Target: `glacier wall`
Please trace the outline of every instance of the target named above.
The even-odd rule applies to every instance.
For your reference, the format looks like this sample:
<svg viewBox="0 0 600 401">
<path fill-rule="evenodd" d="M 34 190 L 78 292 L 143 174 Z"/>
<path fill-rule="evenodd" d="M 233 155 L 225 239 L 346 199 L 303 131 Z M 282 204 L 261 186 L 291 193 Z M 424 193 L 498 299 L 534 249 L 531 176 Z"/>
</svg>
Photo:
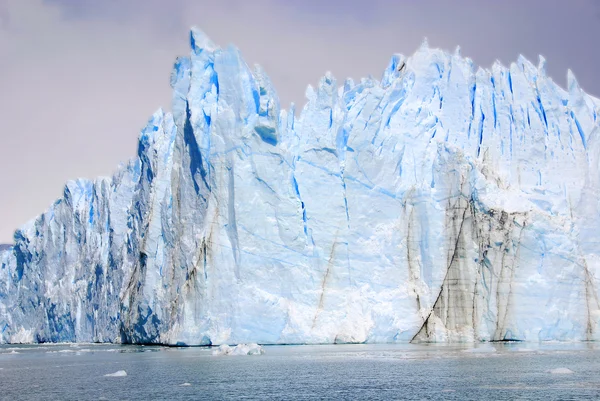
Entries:
<svg viewBox="0 0 600 401">
<path fill-rule="evenodd" d="M 281 109 L 273 85 L 259 67 L 251 71 L 235 48 L 219 49 L 201 31 L 191 32 L 191 55 L 177 59 L 171 77 L 173 92 L 172 113 L 156 112 L 140 134 L 137 156 L 110 178 L 68 181 L 63 195 L 45 213 L 15 232 L 14 246 L 0 254 L 0 343 L 105 342 L 182 344 L 395 342 L 408 341 L 599 340 L 600 217 L 599 130 L 600 101 L 582 92 L 570 71 L 565 91 L 545 75 L 543 58 L 537 67 L 522 57 L 508 68 L 497 63 L 489 70 L 474 67 L 470 60 L 423 45 L 412 57 L 393 56 L 381 79 L 338 82 L 328 73 L 315 89 L 307 88 L 308 101 L 299 116 Z"/>
</svg>

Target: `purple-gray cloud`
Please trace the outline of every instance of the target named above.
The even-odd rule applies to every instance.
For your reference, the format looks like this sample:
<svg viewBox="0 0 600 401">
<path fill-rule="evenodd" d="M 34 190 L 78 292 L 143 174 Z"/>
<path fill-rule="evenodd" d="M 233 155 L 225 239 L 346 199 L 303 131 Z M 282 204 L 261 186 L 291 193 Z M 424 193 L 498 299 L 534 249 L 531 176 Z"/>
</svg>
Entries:
<svg viewBox="0 0 600 401">
<path fill-rule="evenodd" d="M 349 75 L 355 79 L 371 74 L 379 78 L 393 52 L 411 54 L 426 36 L 431 46 L 452 50 L 460 44 L 463 54 L 484 67 L 498 59 L 507 65 L 523 54 L 535 63 L 539 53 L 547 57 L 549 74 L 564 87 L 567 68 L 571 68 L 586 91 L 600 96 L 600 82 L 596 77 L 600 56 L 596 50 L 600 30 L 599 3 L 593 0 L 532 0 L 526 1 L 432 0 L 410 1 L 372 0 L 290 1 L 284 0 L 38 0 L 0 0 L 0 109 L 3 125 L 0 131 L 0 243 L 11 241 L 13 230 L 40 213 L 60 195 L 65 181 L 80 176 L 91 178 L 112 173 L 118 163 L 134 156 L 137 134 L 153 111 L 170 103 L 169 73 L 175 57 L 187 53 L 187 34 L 190 26 L 197 25 L 222 46 L 233 43 L 241 50 L 249 64 L 260 63 L 271 77 L 285 107 L 292 101 L 303 104 L 306 84 L 315 84 L 328 69 L 341 81 Z"/>
<path fill-rule="evenodd" d="M 60 10 L 61 18 L 67 21 L 80 20 L 100 20 L 116 22 L 124 26 L 133 23 L 148 23 L 153 25 L 156 32 L 163 35 L 175 30 L 182 25 L 184 14 L 188 0 L 114 0 L 44 0 L 44 4 L 52 7 L 56 7 Z"/>
<path fill-rule="evenodd" d="M 10 22 L 10 16 L 6 2 L 6 0 L 0 0 L 0 30 L 7 29 Z"/>
</svg>

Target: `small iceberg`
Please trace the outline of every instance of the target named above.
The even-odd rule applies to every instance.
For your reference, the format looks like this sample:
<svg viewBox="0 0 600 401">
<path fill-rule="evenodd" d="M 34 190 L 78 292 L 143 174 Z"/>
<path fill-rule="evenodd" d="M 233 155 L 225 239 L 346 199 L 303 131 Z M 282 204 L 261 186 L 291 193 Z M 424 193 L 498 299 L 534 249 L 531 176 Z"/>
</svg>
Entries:
<svg viewBox="0 0 600 401">
<path fill-rule="evenodd" d="M 213 355 L 221 356 L 222 355 L 230 355 L 234 356 L 243 355 L 261 355 L 265 353 L 264 348 L 258 344 L 252 343 L 250 344 L 239 344 L 234 347 L 232 347 L 226 344 L 221 345 L 213 351 Z"/>
<path fill-rule="evenodd" d="M 125 370 L 120 370 L 119 371 L 112 373 L 103 375 L 105 376 L 103 377 L 123 377 L 127 376 L 127 374 Z"/>
<path fill-rule="evenodd" d="M 553 369 L 546 371 L 547 373 L 556 374 L 571 374 L 575 373 L 575 372 L 567 368 L 556 368 L 554 369 Z"/>
</svg>

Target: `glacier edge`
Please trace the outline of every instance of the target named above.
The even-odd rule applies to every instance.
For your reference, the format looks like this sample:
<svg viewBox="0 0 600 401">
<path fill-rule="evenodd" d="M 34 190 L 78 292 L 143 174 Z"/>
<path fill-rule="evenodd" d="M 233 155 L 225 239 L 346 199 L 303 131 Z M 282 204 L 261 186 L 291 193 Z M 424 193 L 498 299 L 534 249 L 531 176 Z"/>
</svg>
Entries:
<svg viewBox="0 0 600 401">
<path fill-rule="evenodd" d="M 559 87 L 545 73 L 545 59 L 536 67 L 522 56 L 507 68 L 496 62 L 490 69 L 475 68 L 471 60 L 422 45 L 413 56 L 393 55 L 380 81 L 368 78 L 356 83 L 348 79 L 340 87 L 332 74 L 326 74 L 315 88 L 306 89 L 308 101 L 298 116 L 281 108 L 274 87 L 261 67 L 250 70 L 235 47 L 221 49 L 199 30 L 191 30 L 189 56 L 177 58 L 171 76 L 172 112 L 156 111 L 140 134 L 137 155 L 111 177 L 67 182 L 63 195 L 43 214 L 15 232 L 14 247 L 0 253 L 0 343 L 99 342 L 185 345 L 396 342 L 533 341 L 582 341 L 599 339 L 598 275 L 599 271 L 599 100 L 584 93 L 569 70 L 567 90 Z"/>
</svg>

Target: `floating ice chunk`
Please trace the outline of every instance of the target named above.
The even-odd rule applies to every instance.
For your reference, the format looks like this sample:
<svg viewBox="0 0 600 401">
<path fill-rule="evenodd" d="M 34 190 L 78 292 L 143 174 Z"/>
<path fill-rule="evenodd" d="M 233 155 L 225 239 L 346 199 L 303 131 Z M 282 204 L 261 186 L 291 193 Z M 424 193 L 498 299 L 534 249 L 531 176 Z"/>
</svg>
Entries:
<svg viewBox="0 0 600 401">
<path fill-rule="evenodd" d="M 253 343 L 251 344 L 241 344 L 235 347 L 233 351 L 233 355 L 261 355 L 265 353 L 264 348 L 257 344 Z"/>
<path fill-rule="evenodd" d="M 265 352 L 263 347 L 254 343 L 249 344 L 239 344 L 234 347 L 230 347 L 230 346 L 226 344 L 220 345 L 217 349 L 213 351 L 213 355 L 261 355 Z"/>
<path fill-rule="evenodd" d="M 575 373 L 575 372 L 567 368 L 554 368 L 556 369 L 551 369 L 547 371 L 547 373 L 556 374 L 571 374 Z"/>
<path fill-rule="evenodd" d="M 223 355 L 227 355 L 231 354 L 231 352 L 232 348 L 228 345 L 226 344 L 222 344 L 224 345 L 221 345 L 212 352 L 213 355 L 218 355 L 216 356 Z"/>
<path fill-rule="evenodd" d="M 127 376 L 127 374 L 125 370 L 119 370 L 119 371 L 112 373 L 104 375 L 104 377 L 123 377 Z"/>
</svg>

